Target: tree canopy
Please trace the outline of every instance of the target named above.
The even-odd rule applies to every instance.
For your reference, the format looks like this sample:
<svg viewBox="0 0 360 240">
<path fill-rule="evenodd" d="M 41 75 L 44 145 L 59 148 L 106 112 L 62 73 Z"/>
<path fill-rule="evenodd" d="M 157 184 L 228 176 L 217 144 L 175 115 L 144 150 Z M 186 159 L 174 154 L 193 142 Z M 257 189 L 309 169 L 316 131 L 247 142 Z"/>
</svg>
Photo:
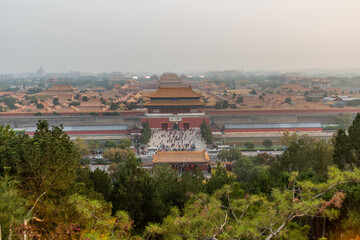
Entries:
<svg viewBox="0 0 360 240">
<path fill-rule="evenodd" d="M 263 153 L 256 156 L 244 156 L 239 149 L 232 149 L 219 153 L 219 159 L 228 163 L 219 163 L 206 178 L 201 171 L 180 173 L 167 164 L 156 164 L 150 172 L 141 167 L 139 161 L 129 147 L 130 141 L 121 141 L 112 148 L 120 151 L 118 160 L 114 160 L 107 171 L 80 165 L 82 139 L 72 142 L 60 126 L 51 126 L 45 121 L 40 121 L 33 137 L 15 134 L 9 127 L 0 127 L 0 221 L 1 237 L 5 239 L 129 239 L 264 239 L 327 239 L 331 240 L 344 239 L 357 239 L 360 235 L 360 171 L 358 167 L 358 137 L 360 117 L 357 116 L 347 132 L 340 128 L 331 142 L 307 136 L 285 133 L 282 140 L 284 148 L 283 154 L 278 156 Z"/>
</svg>

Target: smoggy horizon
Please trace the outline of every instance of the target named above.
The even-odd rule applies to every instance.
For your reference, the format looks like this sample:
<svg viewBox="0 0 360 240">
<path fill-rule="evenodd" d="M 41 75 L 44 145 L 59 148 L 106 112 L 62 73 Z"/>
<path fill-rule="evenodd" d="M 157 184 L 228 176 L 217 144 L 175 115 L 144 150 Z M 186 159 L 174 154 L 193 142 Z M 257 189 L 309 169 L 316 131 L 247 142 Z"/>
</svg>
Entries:
<svg viewBox="0 0 360 240">
<path fill-rule="evenodd" d="M 113 1 L 81 0 L 77 1 L 63 0 L 47 1 L 41 0 L 0 1 L 0 73 L 21 72 L 33 72 L 41 66 L 48 72 L 63 72 L 76 71 L 96 73 L 117 71 L 138 73 L 183 72 L 203 72 L 221 70 L 288 70 L 320 68 L 327 69 L 359 68 L 360 34 L 357 30 L 360 26 L 360 16 L 356 13 L 360 6 L 360 2 L 355 0 L 342 1 L 338 0 L 299 1 L 293 0 L 240 0 L 217 1 L 213 0 L 195 0 L 169 1 L 163 0 Z"/>
</svg>

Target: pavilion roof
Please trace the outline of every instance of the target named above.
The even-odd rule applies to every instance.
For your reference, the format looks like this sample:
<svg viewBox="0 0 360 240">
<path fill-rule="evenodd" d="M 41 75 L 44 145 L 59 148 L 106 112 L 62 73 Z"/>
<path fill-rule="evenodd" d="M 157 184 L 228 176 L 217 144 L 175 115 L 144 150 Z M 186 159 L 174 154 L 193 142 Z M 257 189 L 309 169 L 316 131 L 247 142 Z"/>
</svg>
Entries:
<svg viewBox="0 0 360 240">
<path fill-rule="evenodd" d="M 157 153 L 153 158 L 152 162 L 155 163 L 206 163 L 210 162 L 210 160 L 208 154 L 207 154 L 204 149 L 203 151 L 179 151 L 161 152 L 157 152 Z"/>
<path fill-rule="evenodd" d="M 73 91 L 76 89 L 69 84 L 55 84 L 50 88 L 46 90 L 64 91 Z"/>
<path fill-rule="evenodd" d="M 198 98 L 202 97 L 202 95 L 195 92 L 195 90 L 194 92 L 190 86 L 188 87 L 164 87 L 160 86 L 156 91 L 149 95 L 150 98 Z"/>
<path fill-rule="evenodd" d="M 180 100 L 172 101 L 160 100 L 158 101 L 151 101 L 144 104 L 144 106 L 202 106 L 205 104 L 199 100 Z"/>
</svg>

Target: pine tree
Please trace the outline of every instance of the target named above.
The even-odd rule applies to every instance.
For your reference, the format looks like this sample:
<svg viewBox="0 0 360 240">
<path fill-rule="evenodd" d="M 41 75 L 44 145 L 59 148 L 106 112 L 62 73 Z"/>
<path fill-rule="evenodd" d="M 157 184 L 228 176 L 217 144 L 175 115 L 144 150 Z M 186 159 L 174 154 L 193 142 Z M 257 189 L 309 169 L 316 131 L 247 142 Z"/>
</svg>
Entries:
<svg viewBox="0 0 360 240">
<path fill-rule="evenodd" d="M 211 130 L 211 129 L 207 124 L 205 121 L 205 119 L 203 119 L 203 121 L 201 125 L 200 126 L 200 132 L 203 139 L 205 140 L 206 144 L 212 144 L 213 142 L 213 136 Z"/>
<path fill-rule="evenodd" d="M 150 126 L 148 120 L 147 121 L 142 123 L 142 127 L 143 127 L 141 131 L 140 142 L 145 145 L 149 143 L 151 136 L 151 131 Z"/>
</svg>

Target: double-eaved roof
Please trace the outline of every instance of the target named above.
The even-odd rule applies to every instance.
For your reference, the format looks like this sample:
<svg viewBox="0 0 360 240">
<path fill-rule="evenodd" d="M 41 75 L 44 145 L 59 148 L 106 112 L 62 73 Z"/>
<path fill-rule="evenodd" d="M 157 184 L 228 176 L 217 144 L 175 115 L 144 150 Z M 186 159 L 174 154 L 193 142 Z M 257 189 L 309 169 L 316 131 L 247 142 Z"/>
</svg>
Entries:
<svg viewBox="0 0 360 240">
<path fill-rule="evenodd" d="M 148 95 L 151 99 L 158 98 L 172 98 L 170 99 L 177 98 L 200 98 L 203 96 L 202 95 L 192 90 L 191 86 L 185 87 L 164 87 L 160 86 L 156 91 Z"/>
<path fill-rule="evenodd" d="M 202 106 L 205 104 L 199 100 L 177 100 L 169 101 L 163 100 L 165 101 L 151 101 L 144 104 L 144 106 Z"/>
</svg>

